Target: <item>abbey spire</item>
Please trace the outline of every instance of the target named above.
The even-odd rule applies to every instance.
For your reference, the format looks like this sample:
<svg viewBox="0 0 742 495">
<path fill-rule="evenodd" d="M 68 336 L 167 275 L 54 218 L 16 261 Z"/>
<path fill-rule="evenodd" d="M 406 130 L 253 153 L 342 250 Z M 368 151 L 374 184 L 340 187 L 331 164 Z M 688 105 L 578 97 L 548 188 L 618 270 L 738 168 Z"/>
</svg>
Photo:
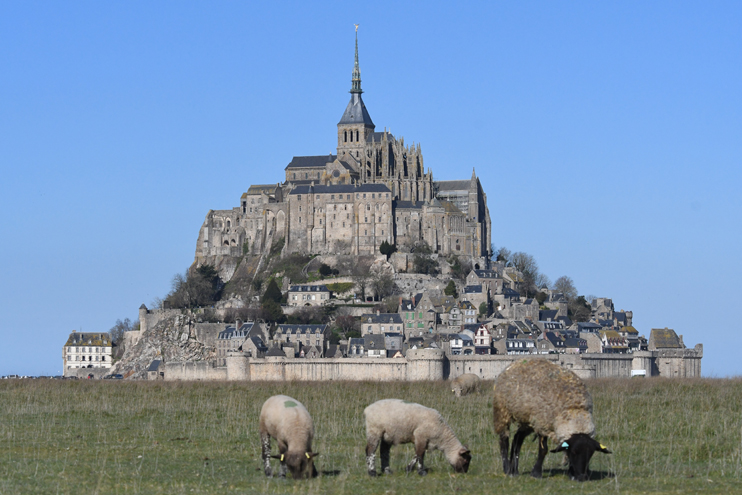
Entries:
<svg viewBox="0 0 742 495">
<path fill-rule="evenodd" d="M 361 79 L 358 55 L 358 38 L 357 34 L 358 24 L 356 26 L 354 66 L 352 76 L 351 98 L 338 125 L 338 142 L 337 155 L 339 159 L 348 163 L 355 167 L 357 172 L 359 172 L 366 141 L 373 135 L 375 127 L 362 99 Z"/>
<path fill-rule="evenodd" d="M 363 92 L 361 88 L 361 79 L 359 63 L 358 56 L 358 39 L 357 35 L 358 29 L 358 23 L 355 26 L 356 31 L 355 44 L 355 58 L 354 67 L 352 75 L 352 87 L 349 93 L 357 93 L 359 94 Z"/>
</svg>

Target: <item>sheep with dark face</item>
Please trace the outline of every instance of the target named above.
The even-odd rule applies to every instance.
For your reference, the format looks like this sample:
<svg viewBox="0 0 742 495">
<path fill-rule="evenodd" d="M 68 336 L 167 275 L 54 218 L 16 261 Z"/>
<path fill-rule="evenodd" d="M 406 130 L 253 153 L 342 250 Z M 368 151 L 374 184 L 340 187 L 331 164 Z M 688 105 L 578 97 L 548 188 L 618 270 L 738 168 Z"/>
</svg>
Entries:
<svg viewBox="0 0 742 495">
<path fill-rule="evenodd" d="M 452 380 L 451 387 L 454 394 L 459 397 L 478 391 L 481 382 L 481 378 L 475 374 L 467 373 L 459 376 Z"/>
<path fill-rule="evenodd" d="M 270 477 L 272 473 L 269 459 L 272 457 L 280 460 L 279 477 L 285 477 L 288 468 L 294 479 L 317 477 L 317 471 L 314 465 L 314 457 L 319 454 L 311 452 L 311 445 L 314 433 L 313 423 L 310 415 L 306 408 L 298 401 L 285 395 L 278 395 L 270 398 L 264 403 L 260 413 L 259 426 L 265 475 Z M 276 438 L 280 455 L 271 455 L 271 438 Z"/>
<path fill-rule="evenodd" d="M 369 476 L 376 476 L 375 461 L 375 452 L 380 443 L 381 465 L 382 473 L 391 474 L 389 463 L 391 446 L 407 443 L 415 443 L 415 456 L 406 468 L 409 473 L 417 465 L 418 474 L 423 475 L 427 474 L 424 464 L 424 457 L 426 450 L 438 449 L 443 451 L 446 458 L 457 473 L 467 473 L 471 459 L 471 454 L 468 448 L 462 445 L 438 411 L 411 402 L 395 399 L 388 399 L 378 401 L 368 406 L 364 411 L 367 435 L 366 457 Z"/>
<path fill-rule="evenodd" d="M 548 451 L 547 443 L 550 438 L 559 446 L 551 452 L 565 451 L 569 462 L 569 474 L 572 479 L 583 481 L 587 479 L 589 462 L 595 451 L 611 453 L 608 449 L 593 439 L 595 428 L 592 417 L 592 399 L 583 382 L 572 372 L 543 359 L 518 361 L 510 365 L 495 381 L 493 405 L 495 434 L 499 436 L 503 470 L 506 474 L 517 475 L 520 449 L 525 438 L 534 431 L 538 437 L 539 452 L 536 463 L 530 475 L 541 478 L 543 461 Z M 508 457 L 510 425 L 514 421 L 518 426 Z"/>
</svg>

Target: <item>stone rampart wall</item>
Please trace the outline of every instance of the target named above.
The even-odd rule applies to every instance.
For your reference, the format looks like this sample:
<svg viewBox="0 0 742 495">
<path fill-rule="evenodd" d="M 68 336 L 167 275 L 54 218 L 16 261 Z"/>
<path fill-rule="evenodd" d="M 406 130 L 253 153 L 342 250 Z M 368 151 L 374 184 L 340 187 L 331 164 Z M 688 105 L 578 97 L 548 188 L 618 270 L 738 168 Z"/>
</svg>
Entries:
<svg viewBox="0 0 742 495">
<path fill-rule="evenodd" d="M 206 362 L 184 363 L 166 363 L 165 380 L 227 380 L 254 381 L 318 381 L 339 380 L 362 381 L 417 381 L 451 379 L 465 373 L 473 373 L 486 380 L 493 380 L 514 361 L 526 359 L 547 359 L 573 371 L 582 378 L 630 377 L 632 370 L 645 369 L 648 376 L 689 377 L 700 377 L 700 367 L 701 355 L 696 350 L 641 352 L 633 354 L 555 354 L 526 356 L 520 355 L 454 356 L 446 357 L 441 350 L 433 349 L 409 350 L 406 358 L 347 358 L 325 359 L 296 359 L 279 357 L 259 358 L 249 358 L 241 353 L 233 353 L 227 357 L 227 366 L 217 368 Z"/>
</svg>

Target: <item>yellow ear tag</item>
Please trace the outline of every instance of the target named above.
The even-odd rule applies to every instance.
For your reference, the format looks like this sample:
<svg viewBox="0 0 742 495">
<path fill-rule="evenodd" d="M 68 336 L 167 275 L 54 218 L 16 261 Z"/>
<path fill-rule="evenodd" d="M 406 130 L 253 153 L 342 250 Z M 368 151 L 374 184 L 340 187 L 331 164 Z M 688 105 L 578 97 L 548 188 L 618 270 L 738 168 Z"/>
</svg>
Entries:
<svg viewBox="0 0 742 495">
<path fill-rule="evenodd" d="M 312 457 L 308 454 L 310 453 L 305 453 L 305 457 L 306 455 L 307 459 L 309 459 Z"/>
<path fill-rule="evenodd" d="M 604 450 L 607 449 L 601 442 L 600 447 L 600 448 Z"/>
<path fill-rule="evenodd" d="M 284 455 L 282 454 L 280 458 L 280 462 L 283 462 L 284 460 Z"/>
</svg>

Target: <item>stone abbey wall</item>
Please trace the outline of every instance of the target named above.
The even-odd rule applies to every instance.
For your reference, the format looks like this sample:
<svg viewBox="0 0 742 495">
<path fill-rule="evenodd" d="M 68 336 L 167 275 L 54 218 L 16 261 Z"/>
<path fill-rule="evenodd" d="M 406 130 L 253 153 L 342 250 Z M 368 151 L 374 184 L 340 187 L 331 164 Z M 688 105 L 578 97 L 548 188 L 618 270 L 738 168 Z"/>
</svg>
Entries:
<svg viewBox="0 0 742 495">
<path fill-rule="evenodd" d="M 326 381 L 330 380 L 365 381 L 418 381 L 451 379 L 465 373 L 473 373 L 487 380 L 495 379 L 513 361 L 527 359 L 548 359 L 570 369 L 582 378 L 630 378 L 632 370 L 646 370 L 646 376 L 679 377 L 701 377 L 702 345 L 680 351 L 644 351 L 631 354 L 554 354 L 525 356 L 521 355 L 445 356 L 442 350 L 434 349 L 409 350 L 406 358 L 348 358 L 326 359 L 248 358 L 240 352 L 227 356 L 227 367 L 216 367 L 209 362 L 167 363 L 165 369 L 165 380 L 290 381 Z"/>
</svg>

